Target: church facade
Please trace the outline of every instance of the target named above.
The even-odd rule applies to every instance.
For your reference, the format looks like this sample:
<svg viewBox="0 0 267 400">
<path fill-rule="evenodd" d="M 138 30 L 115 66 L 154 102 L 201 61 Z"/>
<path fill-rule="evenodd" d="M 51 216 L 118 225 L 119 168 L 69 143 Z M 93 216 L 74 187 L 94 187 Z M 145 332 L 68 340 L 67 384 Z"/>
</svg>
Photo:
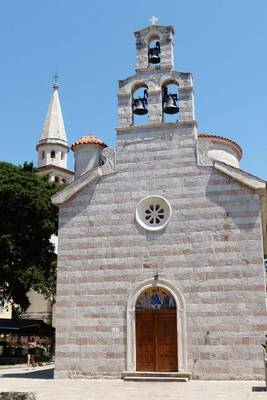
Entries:
<svg viewBox="0 0 267 400">
<path fill-rule="evenodd" d="M 56 322 L 56 349 L 55 378 L 112 377 L 141 372 L 177 372 L 198 379 L 258 379 L 263 377 L 262 343 L 266 329 L 265 277 L 263 255 L 266 248 L 266 182 L 238 168 L 242 152 L 238 144 L 224 137 L 198 132 L 194 109 L 194 88 L 191 74 L 174 71 L 173 49 L 174 27 L 151 25 L 135 33 L 137 54 L 136 75 L 119 81 L 117 143 L 114 150 L 93 135 L 86 135 L 71 146 L 75 157 L 75 174 L 73 182 L 52 198 L 53 203 L 59 207 L 59 235 Z"/>
</svg>

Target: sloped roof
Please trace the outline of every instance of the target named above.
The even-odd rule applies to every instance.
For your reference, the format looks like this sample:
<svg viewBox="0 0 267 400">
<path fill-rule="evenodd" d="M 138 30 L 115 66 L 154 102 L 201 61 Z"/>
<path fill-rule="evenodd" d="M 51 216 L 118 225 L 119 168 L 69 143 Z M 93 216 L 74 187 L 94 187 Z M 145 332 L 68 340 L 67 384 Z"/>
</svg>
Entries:
<svg viewBox="0 0 267 400">
<path fill-rule="evenodd" d="M 257 177 L 241 169 L 225 163 L 220 161 L 215 160 L 213 165 L 215 169 L 235 179 L 241 183 L 242 184 L 252 189 L 257 190 L 264 190 L 266 187 L 266 182 L 260 178 Z"/>
<path fill-rule="evenodd" d="M 93 135 L 89 134 L 82 137 L 78 140 L 74 142 L 71 146 L 71 148 L 74 152 L 74 150 L 77 145 L 90 144 L 97 144 L 102 146 L 103 148 L 108 146 L 106 145 L 101 139 Z"/>
</svg>

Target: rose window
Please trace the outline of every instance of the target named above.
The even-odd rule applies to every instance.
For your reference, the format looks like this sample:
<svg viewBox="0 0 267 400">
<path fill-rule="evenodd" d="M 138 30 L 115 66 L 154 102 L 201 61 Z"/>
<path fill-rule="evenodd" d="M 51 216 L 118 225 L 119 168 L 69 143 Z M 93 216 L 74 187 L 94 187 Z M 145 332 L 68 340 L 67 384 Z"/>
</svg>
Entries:
<svg viewBox="0 0 267 400">
<path fill-rule="evenodd" d="M 148 230 L 153 230 L 151 231 L 159 230 L 166 226 L 168 222 L 171 215 L 171 208 L 169 202 L 161 196 L 150 196 L 145 198 L 139 202 L 136 208 L 136 219 L 139 224 L 144 228 Z"/>
<path fill-rule="evenodd" d="M 158 204 L 151 204 L 145 211 L 145 219 L 152 225 L 159 224 L 164 217 L 164 208 L 163 208 Z"/>
</svg>

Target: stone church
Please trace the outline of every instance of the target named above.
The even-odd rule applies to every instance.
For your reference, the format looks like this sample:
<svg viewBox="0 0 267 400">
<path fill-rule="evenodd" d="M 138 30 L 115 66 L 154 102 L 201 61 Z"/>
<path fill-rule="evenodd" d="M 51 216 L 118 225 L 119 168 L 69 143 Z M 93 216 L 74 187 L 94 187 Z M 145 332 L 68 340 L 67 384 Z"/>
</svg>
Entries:
<svg viewBox="0 0 267 400">
<path fill-rule="evenodd" d="M 72 145 L 75 159 L 74 181 L 51 199 L 59 209 L 59 234 L 56 324 L 56 378 L 117 377 L 134 378 L 147 375 L 207 379 L 258 379 L 263 377 L 262 344 L 266 330 L 265 277 L 263 255 L 267 253 L 266 230 L 266 182 L 238 168 L 243 151 L 235 141 L 217 135 L 198 132 L 194 108 L 194 87 L 191 73 L 175 72 L 173 55 L 174 27 L 153 24 L 136 32 L 136 74 L 119 81 L 118 104 L 118 119 L 116 148 L 110 148 L 100 139 L 92 135 L 84 136 Z"/>
</svg>

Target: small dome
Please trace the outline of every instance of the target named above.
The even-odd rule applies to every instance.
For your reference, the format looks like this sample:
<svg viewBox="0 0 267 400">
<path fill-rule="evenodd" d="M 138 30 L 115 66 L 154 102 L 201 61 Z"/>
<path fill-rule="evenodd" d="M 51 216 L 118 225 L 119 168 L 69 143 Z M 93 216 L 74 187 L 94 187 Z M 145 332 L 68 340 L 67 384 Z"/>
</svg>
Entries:
<svg viewBox="0 0 267 400">
<path fill-rule="evenodd" d="M 242 158 L 243 152 L 240 146 L 234 141 L 230 139 L 226 138 L 222 136 L 204 133 L 198 133 L 198 137 L 199 139 L 204 138 L 208 138 L 214 143 L 219 143 L 227 145 L 234 150 L 237 155 L 239 161 Z"/>
<path fill-rule="evenodd" d="M 79 145 L 88 144 L 97 144 L 103 147 L 104 148 L 108 146 L 101 140 L 102 139 L 95 137 L 97 136 L 91 135 L 86 135 L 84 136 L 78 140 L 74 142 L 71 146 L 72 151 L 74 151 L 75 147 Z"/>
</svg>

